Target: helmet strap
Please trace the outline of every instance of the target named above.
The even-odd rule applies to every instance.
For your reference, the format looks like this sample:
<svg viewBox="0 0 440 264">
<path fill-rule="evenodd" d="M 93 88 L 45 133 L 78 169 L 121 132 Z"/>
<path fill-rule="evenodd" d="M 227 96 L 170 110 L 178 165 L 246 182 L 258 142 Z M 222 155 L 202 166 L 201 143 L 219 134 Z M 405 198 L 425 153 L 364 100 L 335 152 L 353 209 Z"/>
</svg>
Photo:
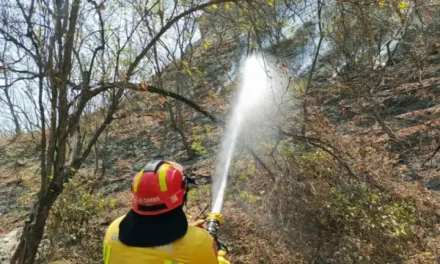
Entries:
<svg viewBox="0 0 440 264">
<path fill-rule="evenodd" d="M 190 190 L 190 183 L 196 185 L 198 185 L 197 184 L 194 179 L 191 178 L 184 174 L 184 178 L 182 182 L 182 189 L 185 189 L 185 192 L 183 200 L 183 204 L 187 207 L 187 197 Z"/>
</svg>

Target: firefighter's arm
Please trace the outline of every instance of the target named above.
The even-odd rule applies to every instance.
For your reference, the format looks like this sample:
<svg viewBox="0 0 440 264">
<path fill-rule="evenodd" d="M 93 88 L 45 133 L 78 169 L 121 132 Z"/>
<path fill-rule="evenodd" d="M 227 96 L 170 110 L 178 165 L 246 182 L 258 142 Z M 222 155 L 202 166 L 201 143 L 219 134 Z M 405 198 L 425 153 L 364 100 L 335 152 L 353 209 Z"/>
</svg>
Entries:
<svg viewBox="0 0 440 264">
<path fill-rule="evenodd" d="M 217 262 L 213 262 L 215 263 L 222 264 L 230 264 L 230 262 L 226 259 L 227 251 L 225 247 L 223 249 L 222 247 L 220 248 L 219 249 L 218 244 L 214 239 L 212 243 L 213 244 L 212 248 L 214 249 L 213 253 L 217 256 Z M 192 226 L 198 227 L 204 229 L 205 229 L 204 225 L 205 221 L 206 220 L 200 219 L 189 224 Z"/>
<path fill-rule="evenodd" d="M 225 258 L 224 252 L 223 252 L 219 255 L 217 243 L 208 232 L 200 242 L 202 242 L 203 243 L 199 244 L 195 251 L 193 255 L 193 262 L 190 263 L 199 264 L 229 264 L 229 263 Z"/>
</svg>

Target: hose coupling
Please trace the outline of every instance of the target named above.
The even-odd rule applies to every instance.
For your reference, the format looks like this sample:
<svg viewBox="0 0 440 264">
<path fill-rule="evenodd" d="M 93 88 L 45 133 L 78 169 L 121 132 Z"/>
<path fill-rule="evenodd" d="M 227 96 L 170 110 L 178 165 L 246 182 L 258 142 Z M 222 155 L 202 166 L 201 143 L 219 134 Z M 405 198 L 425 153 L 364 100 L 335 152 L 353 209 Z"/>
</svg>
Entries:
<svg viewBox="0 0 440 264">
<path fill-rule="evenodd" d="M 218 231 L 219 227 L 223 222 L 223 216 L 219 213 L 215 213 L 211 212 L 213 213 L 209 213 L 206 219 L 206 224 L 207 230 L 217 241 L 218 235 Z"/>
</svg>

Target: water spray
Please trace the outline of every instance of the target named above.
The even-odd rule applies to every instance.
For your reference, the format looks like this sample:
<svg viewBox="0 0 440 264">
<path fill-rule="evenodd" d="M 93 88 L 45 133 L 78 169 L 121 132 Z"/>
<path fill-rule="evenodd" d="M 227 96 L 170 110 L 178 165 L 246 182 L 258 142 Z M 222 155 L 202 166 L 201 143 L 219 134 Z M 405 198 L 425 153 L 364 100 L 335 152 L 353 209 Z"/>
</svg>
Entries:
<svg viewBox="0 0 440 264">
<path fill-rule="evenodd" d="M 235 103 L 235 107 L 231 118 L 227 124 L 225 133 L 223 137 L 216 173 L 213 184 L 212 197 L 212 205 L 211 212 L 206 219 L 208 232 L 213 236 L 217 243 L 221 243 L 218 239 L 218 231 L 219 227 L 223 222 L 223 218 L 221 211 L 228 177 L 229 169 L 238 137 L 242 131 L 243 123 L 247 118 L 251 118 L 255 113 L 253 110 L 261 103 L 264 98 L 268 85 L 268 79 L 263 60 L 260 56 L 253 55 L 247 58 L 242 75 L 243 79 L 241 85 L 240 93 Z"/>
</svg>

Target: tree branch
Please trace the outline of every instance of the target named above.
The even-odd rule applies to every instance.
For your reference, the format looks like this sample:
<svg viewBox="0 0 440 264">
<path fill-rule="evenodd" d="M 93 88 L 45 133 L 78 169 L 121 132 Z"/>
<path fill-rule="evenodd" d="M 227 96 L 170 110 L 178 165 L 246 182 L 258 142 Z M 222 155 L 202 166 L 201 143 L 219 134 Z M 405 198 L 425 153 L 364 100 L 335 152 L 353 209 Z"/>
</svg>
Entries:
<svg viewBox="0 0 440 264">
<path fill-rule="evenodd" d="M 93 136 L 89 141 L 81 156 L 77 157 L 74 157 L 72 162 L 70 166 L 76 170 L 80 167 L 83 162 L 87 157 L 91 151 L 94 145 L 102 133 L 112 121 L 113 119 L 113 115 L 116 111 L 118 109 L 119 101 L 122 97 L 124 90 L 122 86 L 117 92 L 115 96 L 107 114 L 104 121 L 100 126 L 95 132 Z"/>
<path fill-rule="evenodd" d="M 212 121 L 217 122 L 217 119 L 213 115 L 209 113 L 194 102 L 187 98 L 173 92 L 168 91 L 152 86 L 150 86 L 145 83 L 136 84 L 132 83 L 114 82 L 116 83 L 102 83 L 99 87 L 91 89 L 89 92 L 91 92 L 91 96 L 95 96 L 100 93 L 106 90 L 117 87 L 118 88 L 123 88 L 135 91 L 147 91 L 153 93 L 160 94 L 167 97 L 170 97 L 183 102 L 212 120 Z"/>
<path fill-rule="evenodd" d="M 140 53 L 130 65 L 126 75 L 128 79 L 133 75 L 135 69 L 143 58 L 169 28 L 183 17 L 190 14 L 203 9 L 207 7 L 211 6 L 214 4 L 216 4 L 228 2 L 236 2 L 240 0 L 215 0 L 204 4 L 194 7 L 183 12 L 172 19 L 160 30 L 148 44 Z"/>
<path fill-rule="evenodd" d="M 12 86 L 16 83 L 20 81 L 27 80 L 32 80 L 37 78 L 40 76 L 35 76 L 31 77 L 24 77 L 18 78 L 13 81 L 9 83 L 4 85 L 0 85 L 0 88 L 7 88 Z"/>
<path fill-rule="evenodd" d="M 246 144 L 245 147 L 259 164 L 268 172 L 268 174 L 273 181 L 275 181 L 276 180 L 274 174 L 262 160 L 255 152 L 251 147 Z"/>
<path fill-rule="evenodd" d="M 89 71 L 89 80 L 83 80 L 87 83 L 89 83 L 90 78 L 90 74 L 92 71 L 93 66 L 95 58 L 97 54 L 100 50 L 104 50 L 105 46 L 104 29 L 104 23 L 100 9 L 96 1 L 90 0 L 88 0 L 88 2 L 93 4 L 97 12 L 99 18 L 100 24 L 100 35 L 101 45 L 95 48 L 92 57 L 90 64 Z"/>
<path fill-rule="evenodd" d="M 321 140 L 317 138 L 309 137 L 300 135 L 296 135 L 288 132 L 283 131 L 281 128 L 278 128 L 279 132 L 284 135 L 288 136 L 296 140 L 309 144 L 326 152 L 336 159 L 347 171 L 352 178 L 357 180 L 356 174 L 355 174 L 348 165 L 343 159 L 339 153 L 339 150 L 329 144 L 324 142 Z"/>
<path fill-rule="evenodd" d="M 437 146 L 433 153 L 422 163 L 422 166 L 426 166 L 424 165 L 433 158 L 440 150 L 440 145 L 438 146 Z"/>
<path fill-rule="evenodd" d="M 324 35 L 322 27 L 322 21 L 321 14 L 323 6 L 322 0 L 318 0 L 318 24 L 320 36 L 318 44 L 316 49 L 315 54 L 309 73 L 306 86 L 304 90 L 303 113 L 303 121 L 301 130 L 301 134 L 305 136 L 308 119 L 308 114 L 307 95 L 310 89 L 312 78 L 316 65 L 322 43 L 324 36 Z"/>
<path fill-rule="evenodd" d="M 20 41 L 19 41 L 4 30 L 0 27 L 0 33 L 4 36 L 6 41 L 10 41 L 14 43 L 16 46 L 21 48 L 29 54 L 36 62 L 39 61 L 38 57 L 29 49 Z"/>
</svg>

